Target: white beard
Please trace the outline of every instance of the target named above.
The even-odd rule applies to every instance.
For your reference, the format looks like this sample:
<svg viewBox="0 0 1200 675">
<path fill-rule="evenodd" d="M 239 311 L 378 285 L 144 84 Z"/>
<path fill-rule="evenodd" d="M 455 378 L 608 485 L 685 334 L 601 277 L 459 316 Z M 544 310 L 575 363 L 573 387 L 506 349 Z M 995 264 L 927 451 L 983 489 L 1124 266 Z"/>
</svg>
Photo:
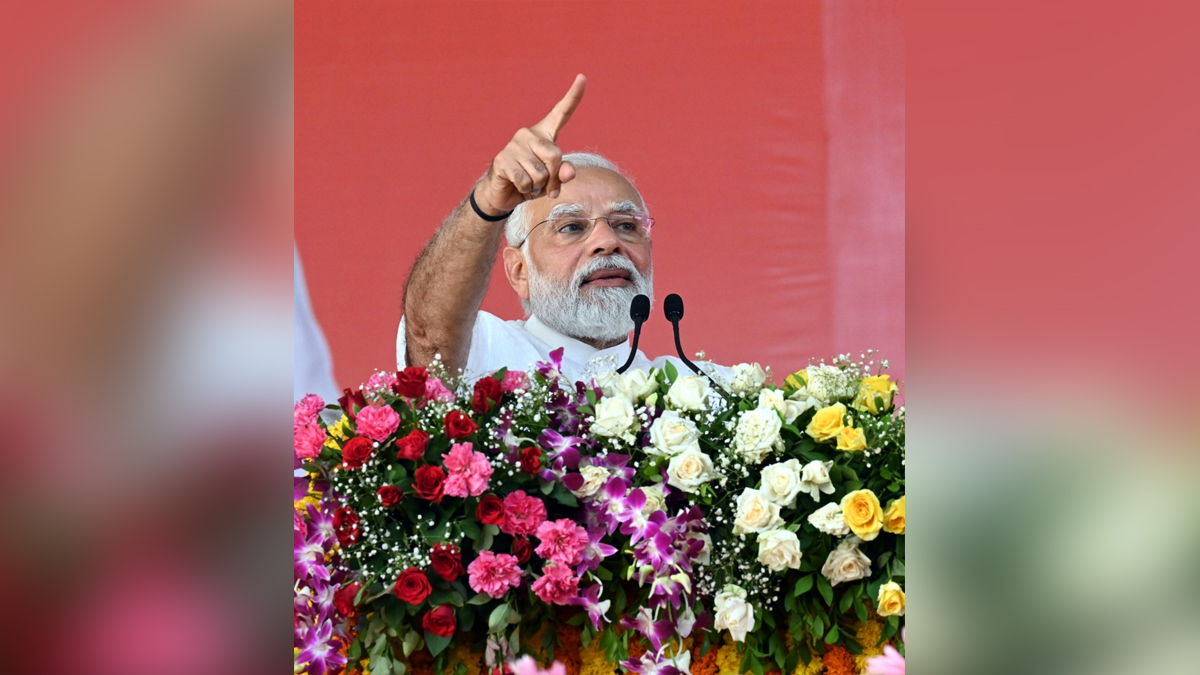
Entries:
<svg viewBox="0 0 1200 675">
<path fill-rule="evenodd" d="M 652 266 L 644 277 L 629 259 L 621 254 L 594 258 L 565 282 L 558 282 L 539 274 L 527 255 L 526 260 L 529 267 L 529 300 L 524 304 L 527 311 L 535 315 L 549 327 L 563 334 L 577 339 L 607 342 L 625 338 L 634 327 L 630 314 L 630 304 L 636 295 L 643 294 L 653 300 Z M 621 269 L 629 272 L 632 285 L 621 287 L 602 287 L 582 288 L 583 279 L 601 269 Z"/>
</svg>

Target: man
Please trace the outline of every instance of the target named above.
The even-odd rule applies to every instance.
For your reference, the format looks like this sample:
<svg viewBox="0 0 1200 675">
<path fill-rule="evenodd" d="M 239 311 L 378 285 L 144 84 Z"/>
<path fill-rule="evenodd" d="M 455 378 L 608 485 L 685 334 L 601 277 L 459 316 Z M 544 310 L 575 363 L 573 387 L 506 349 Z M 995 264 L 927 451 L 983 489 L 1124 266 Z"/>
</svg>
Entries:
<svg viewBox="0 0 1200 675">
<path fill-rule="evenodd" d="M 404 312 L 396 341 L 399 367 L 428 365 L 437 354 L 452 373 L 460 368 L 473 379 L 503 367 L 522 371 L 560 347 L 564 348 L 562 371 L 575 379 L 619 367 L 628 357 L 627 339 L 634 325 L 628 314 L 631 301 L 639 293 L 653 298 L 650 232 L 653 224 L 641 195 L 611 161 L 597 155 L 580 153 L 563 155 L 555 142 L 582 98 L 587 80 L 580 74 L 564 97 L 545 118 L 530 128 L 520 130 L 494 159 L 489 170 L 428 243 L 414 267 L 405 289 Z M 506 276 L 530 317 L 524 321 L 504 321 L 480 309 L 502 234 L 507 245 L 502 249 Z M 661 357 L 651 361 L 639 350 L 632 368 L 660 367 L 670 358 L 683 370 L 677 357 Z"/>
</svg>

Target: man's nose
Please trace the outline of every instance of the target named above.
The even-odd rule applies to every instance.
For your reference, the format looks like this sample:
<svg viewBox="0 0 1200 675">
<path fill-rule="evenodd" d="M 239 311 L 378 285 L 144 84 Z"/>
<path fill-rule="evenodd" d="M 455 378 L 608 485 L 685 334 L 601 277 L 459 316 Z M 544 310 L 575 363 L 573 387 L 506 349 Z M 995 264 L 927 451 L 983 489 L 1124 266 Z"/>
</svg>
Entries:
<svg viewBox="0 0 1200 675">
<path fill-rule="evenodd" d="M 622 242 L 617 236 L 609 223 L 608 219 L 596 219 L 586 245 L 593 255 L 608 255 L 620 251 Z"/>
</svg>

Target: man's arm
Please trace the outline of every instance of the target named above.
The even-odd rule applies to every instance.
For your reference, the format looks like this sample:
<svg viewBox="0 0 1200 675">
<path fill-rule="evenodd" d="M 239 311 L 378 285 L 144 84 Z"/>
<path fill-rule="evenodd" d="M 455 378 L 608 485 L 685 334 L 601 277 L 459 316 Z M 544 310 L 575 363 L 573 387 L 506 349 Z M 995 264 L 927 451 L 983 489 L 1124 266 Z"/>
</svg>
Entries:
<svg viewBox="0 0 1200 675">
<path fill-rule="evenodd" d="M 465 197 L 422 251 L 405 286 L 404 299 L 406 362 L 409 366 L 425 366 L 440 352 L 443 362 L 451 372 L 466 366 L 474 322 L 483 299 L 507 221 L 490 222 L 478 217 Z M 561 184 L 574 179 L 574 167 L 563 161 L 555 139 L 582 98 L 587 79 L 579 75 L 566 95 L 544 119 L 532 127 L 518 131 L 510 143 L 495 157 L 489 170 L 474 186 L 475 203 L 489 216 L 507 213 L 523 202 L 547 194 L 557 198 Z"/>
</svg>

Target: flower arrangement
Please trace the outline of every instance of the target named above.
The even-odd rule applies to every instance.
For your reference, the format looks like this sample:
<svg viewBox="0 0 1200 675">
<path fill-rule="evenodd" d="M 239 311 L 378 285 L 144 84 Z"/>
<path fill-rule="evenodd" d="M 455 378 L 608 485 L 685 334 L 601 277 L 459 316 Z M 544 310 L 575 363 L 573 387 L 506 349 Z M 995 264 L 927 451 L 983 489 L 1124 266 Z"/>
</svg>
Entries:
<svg viewBox="0 0 1200 675">
<path fill-rule="evenodd" d="M 776 387 L 758 364 L 741 364 L 717 387 L 701 376 L 662 370 L 599 373 L 572 383 L 561 374 L 561 349 L 527 372 L 500 371 L 471 383 L 447 376 L 439 365 L 378 374 L 331 406 L 310 395 L 294 410 L 296 477 L 294 663 L 297 672 L 322 673 L 357 667 L 376 675 L 414 670 L 474 675 L 459 654 L 477 654 L 488 673 L 500 673 L 522 653 L 546 663 L 571 651 L 560 627 L 573 627 L 578 643 L 566 667 L 570 675 L 599 662 L 647 675 L 688 672 L 799 673 L 841 668 L 860 673 L 901 631 L 904 612 L 904 412 L 883 361 L 839 359 L 794 373 Z"/>
</svg>

